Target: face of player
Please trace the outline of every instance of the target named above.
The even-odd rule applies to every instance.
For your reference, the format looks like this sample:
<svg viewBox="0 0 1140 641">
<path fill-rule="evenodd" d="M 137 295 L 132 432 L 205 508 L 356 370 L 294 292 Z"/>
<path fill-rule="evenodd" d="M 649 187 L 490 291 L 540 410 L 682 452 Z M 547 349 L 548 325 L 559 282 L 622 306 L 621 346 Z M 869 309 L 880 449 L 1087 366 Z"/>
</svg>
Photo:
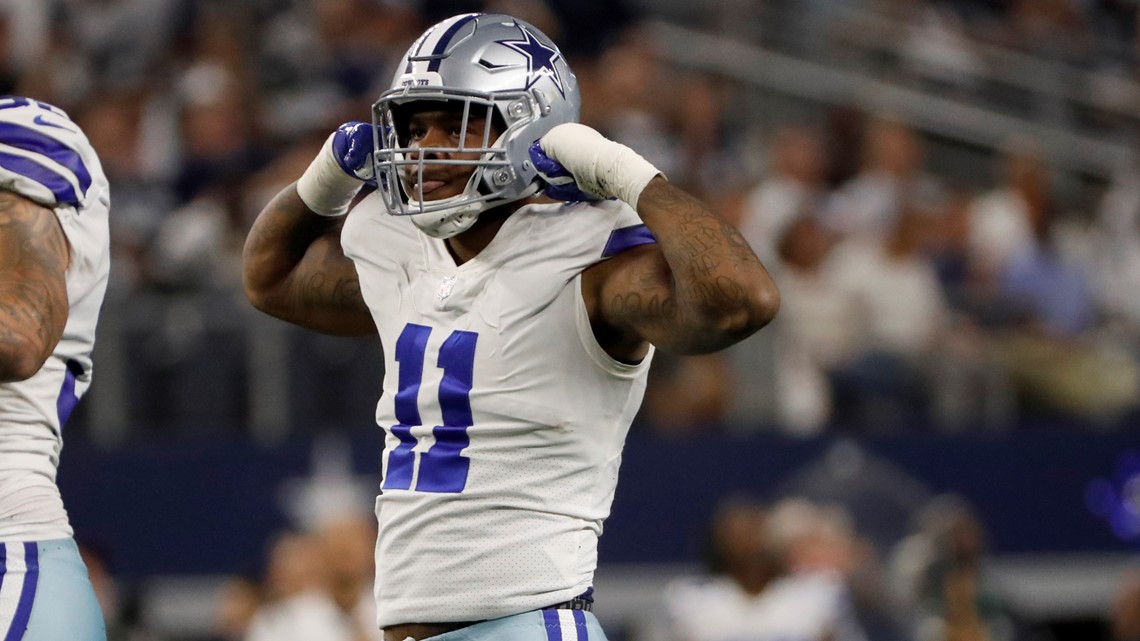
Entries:
<svg viewBox="0 0 1140 641">
<path fill-rule="evenodd" d="M 462 106 L 445 105 L 438 107 L 429 107 L 415 112 L 409 117 L 406 146 L 415 149 L 426 149 L 422 154 L 414 151 L 408 154 L 408 160 L 420 160 L 421 154 L 425 163 L 421 174 L 418 166 L 406 166 L 403 177 L 405 189 L 413 198 L 419 201 L 422 186 L 422 201 L 434 201 L 458 195 L 463 192 L 475 168 L 476 164 L 440 164 L 430 162 L 434 160 L 479 160 L 479 152 L 433 151 L 429 148 L 469 148 L 478 149 L 484 146 L 484 133 L 487 122 L 484 114 L 471 113 L 464 131 Z M 494 141 L 498 134 L 493 126 L 487 143 Z"/>
</svg>

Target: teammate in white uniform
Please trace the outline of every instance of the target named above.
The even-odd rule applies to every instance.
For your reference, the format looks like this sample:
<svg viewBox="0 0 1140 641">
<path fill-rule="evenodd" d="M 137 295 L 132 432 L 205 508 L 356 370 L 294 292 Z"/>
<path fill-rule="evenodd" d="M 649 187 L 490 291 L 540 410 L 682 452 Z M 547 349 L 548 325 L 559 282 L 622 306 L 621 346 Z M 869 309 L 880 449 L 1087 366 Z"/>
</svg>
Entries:
<svg viewBox="0 0 1140 641">
<path fill-rule="evenodd" d="M 283 190 L 260 214 L 247 239 L 243 264 L 247 293 L 257 308 L 296 324 L 334 334 L 380 334 L 387 371 L 376 419 L 386 433 L 381 492 L 376 505 L 380 528 L 376 552 L 378 624 L 388 639 L 458 638 L 506 641 L 605 638 L 590 610 L 598 538 L 612 502 L 625 435 L 641 401 L 654 346 L 681 354 L 716 351 L 746 337 L 770 320 L 779 304 L 776 288 L 747 243 L 703 204 L 667 182 L 654 167 L 632 151 L 577 123 L 580 98 L 575 78 L 556 46 L 533 26 L 507 15 L 467 14 L 437 23 L 415 42 L 373 110 L 373 124 L 349 123 L 337 130 L 299 181 Z M 364 180 L 376 188 L 347 214 Z"/>
<path fill-rule="evenodd" d="M 108 185 L 99 162 L 86 137 L 64 112 L 50 105 L 18 96 L 0 98 L 0 639 L 7 641 L 94 641 L 106 639 L 103 621 L 55 482 L 66 421 L 73 408 L 91 383 L 95 329 L 109 274 Z"/>
</svg>

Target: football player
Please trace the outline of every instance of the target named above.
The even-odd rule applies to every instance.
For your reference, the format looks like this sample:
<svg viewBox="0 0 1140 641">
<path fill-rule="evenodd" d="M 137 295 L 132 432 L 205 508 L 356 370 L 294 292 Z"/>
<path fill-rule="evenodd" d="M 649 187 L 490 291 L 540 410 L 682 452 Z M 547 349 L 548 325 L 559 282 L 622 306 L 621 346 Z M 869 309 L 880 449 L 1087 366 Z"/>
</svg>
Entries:
<svg viewBox="0 0 1140 641">
<path fill-rule="evenodd" d="M 106 638 L 102 617 L 55 482 L 65 423 L 92 380 L 92 355 L 96 326 L 109 274 L 108 183 L 89 140 L 62 110 L 44 103 L 20 97 L 4 97 L 0 99 L 0 637 L 6 640 L 43 641 L 52 640 L 101 641 Z"/>
<path fill-rule="evenodd" d="M 578 123 L 580 100 L 577 82 L 558 48 L 534 26 L 506 15 L 470 14 L 450 18 L 426 30 L 402 59 L 391 87 L 373 107 L 373 123 L 348 123 L 336 131 L 297 183 L 284 189 L 263 210 L 247 236 L 243 280 L 252 303 L 269 314 L 312 329 L 339 334 L 380 334 L 386 371 L 376 417 L 386 434 L 381 491 L 375 507 L 381 526 L 376 550 L 378 623 L 390 640 L 423 639 L 459 630 L 463 639 L 528 640 L 605 638 L 591 612 L 598 539 L 612 502 L 625 435 L 641 401 L 654 347 L 684 354 L 717 351 L 750 335 L 774 317 L 778 291 L 747 242 L 705 205 L 672 184 L 635 152 Z M 365 181 L 375 189 L 348 211 Z"/>
</svg>

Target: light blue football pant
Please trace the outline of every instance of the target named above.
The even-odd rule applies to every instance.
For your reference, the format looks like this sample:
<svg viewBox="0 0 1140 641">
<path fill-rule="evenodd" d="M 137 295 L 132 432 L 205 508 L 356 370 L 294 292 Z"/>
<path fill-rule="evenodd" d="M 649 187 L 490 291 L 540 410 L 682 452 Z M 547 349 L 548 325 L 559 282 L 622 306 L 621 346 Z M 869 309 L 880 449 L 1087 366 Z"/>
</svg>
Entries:
<svg viewBox="0 0 1140 641">
<path fill-rule="evenodd" d="M 0 543 L 0 641 L 106 641 L 105 625 L 94 591 L 74 539 L 62 539 L 42 542 L 14 542 Z"/>
<path fill-rule="evenodd" d="M 608 641 L 594 614 L 580 610 L 538 610 L 481 622 L 430 638 L 423 641 Z"/>
</svg>

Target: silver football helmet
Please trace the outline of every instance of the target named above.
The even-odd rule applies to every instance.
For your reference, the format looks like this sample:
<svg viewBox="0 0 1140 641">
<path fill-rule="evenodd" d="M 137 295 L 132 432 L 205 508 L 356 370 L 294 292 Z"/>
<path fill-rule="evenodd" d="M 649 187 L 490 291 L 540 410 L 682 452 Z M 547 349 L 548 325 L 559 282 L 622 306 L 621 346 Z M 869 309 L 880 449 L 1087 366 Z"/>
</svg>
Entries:
<svg viewBox="0 0 1140 641">
<path fill-rule="evenodd" d="M 373 106 L 375 137 L 374 174 L 389 214 L 409 216 L 424 233 L 444 239 L 468 229 L 482 211 L 533 195 L 540 189 L 538 175 L 529 158 L 528 147 L 556 125 L 579 120 L 580 96 L 576 79 L 556 45 L 535 27 L 511 16 L 496 14 L 464 14 L 440 22 L 421 35 L 404 56 L 390 87 Z M 458 147 L 410 147 L 406 114 L 415 102 L 446 100 L 451 108 L 461 109 L 463 126 Z M 425 201 L 423 190 L 425 168 L 438 165 L 476 165 L 464 191 L 457 196 Z M 472 116 L 485 118 L 481 145 L 467 145 L 467 124 Z M 479 160 L 453 159 L 455 153 L 479 154 Z"/>
</svg>

